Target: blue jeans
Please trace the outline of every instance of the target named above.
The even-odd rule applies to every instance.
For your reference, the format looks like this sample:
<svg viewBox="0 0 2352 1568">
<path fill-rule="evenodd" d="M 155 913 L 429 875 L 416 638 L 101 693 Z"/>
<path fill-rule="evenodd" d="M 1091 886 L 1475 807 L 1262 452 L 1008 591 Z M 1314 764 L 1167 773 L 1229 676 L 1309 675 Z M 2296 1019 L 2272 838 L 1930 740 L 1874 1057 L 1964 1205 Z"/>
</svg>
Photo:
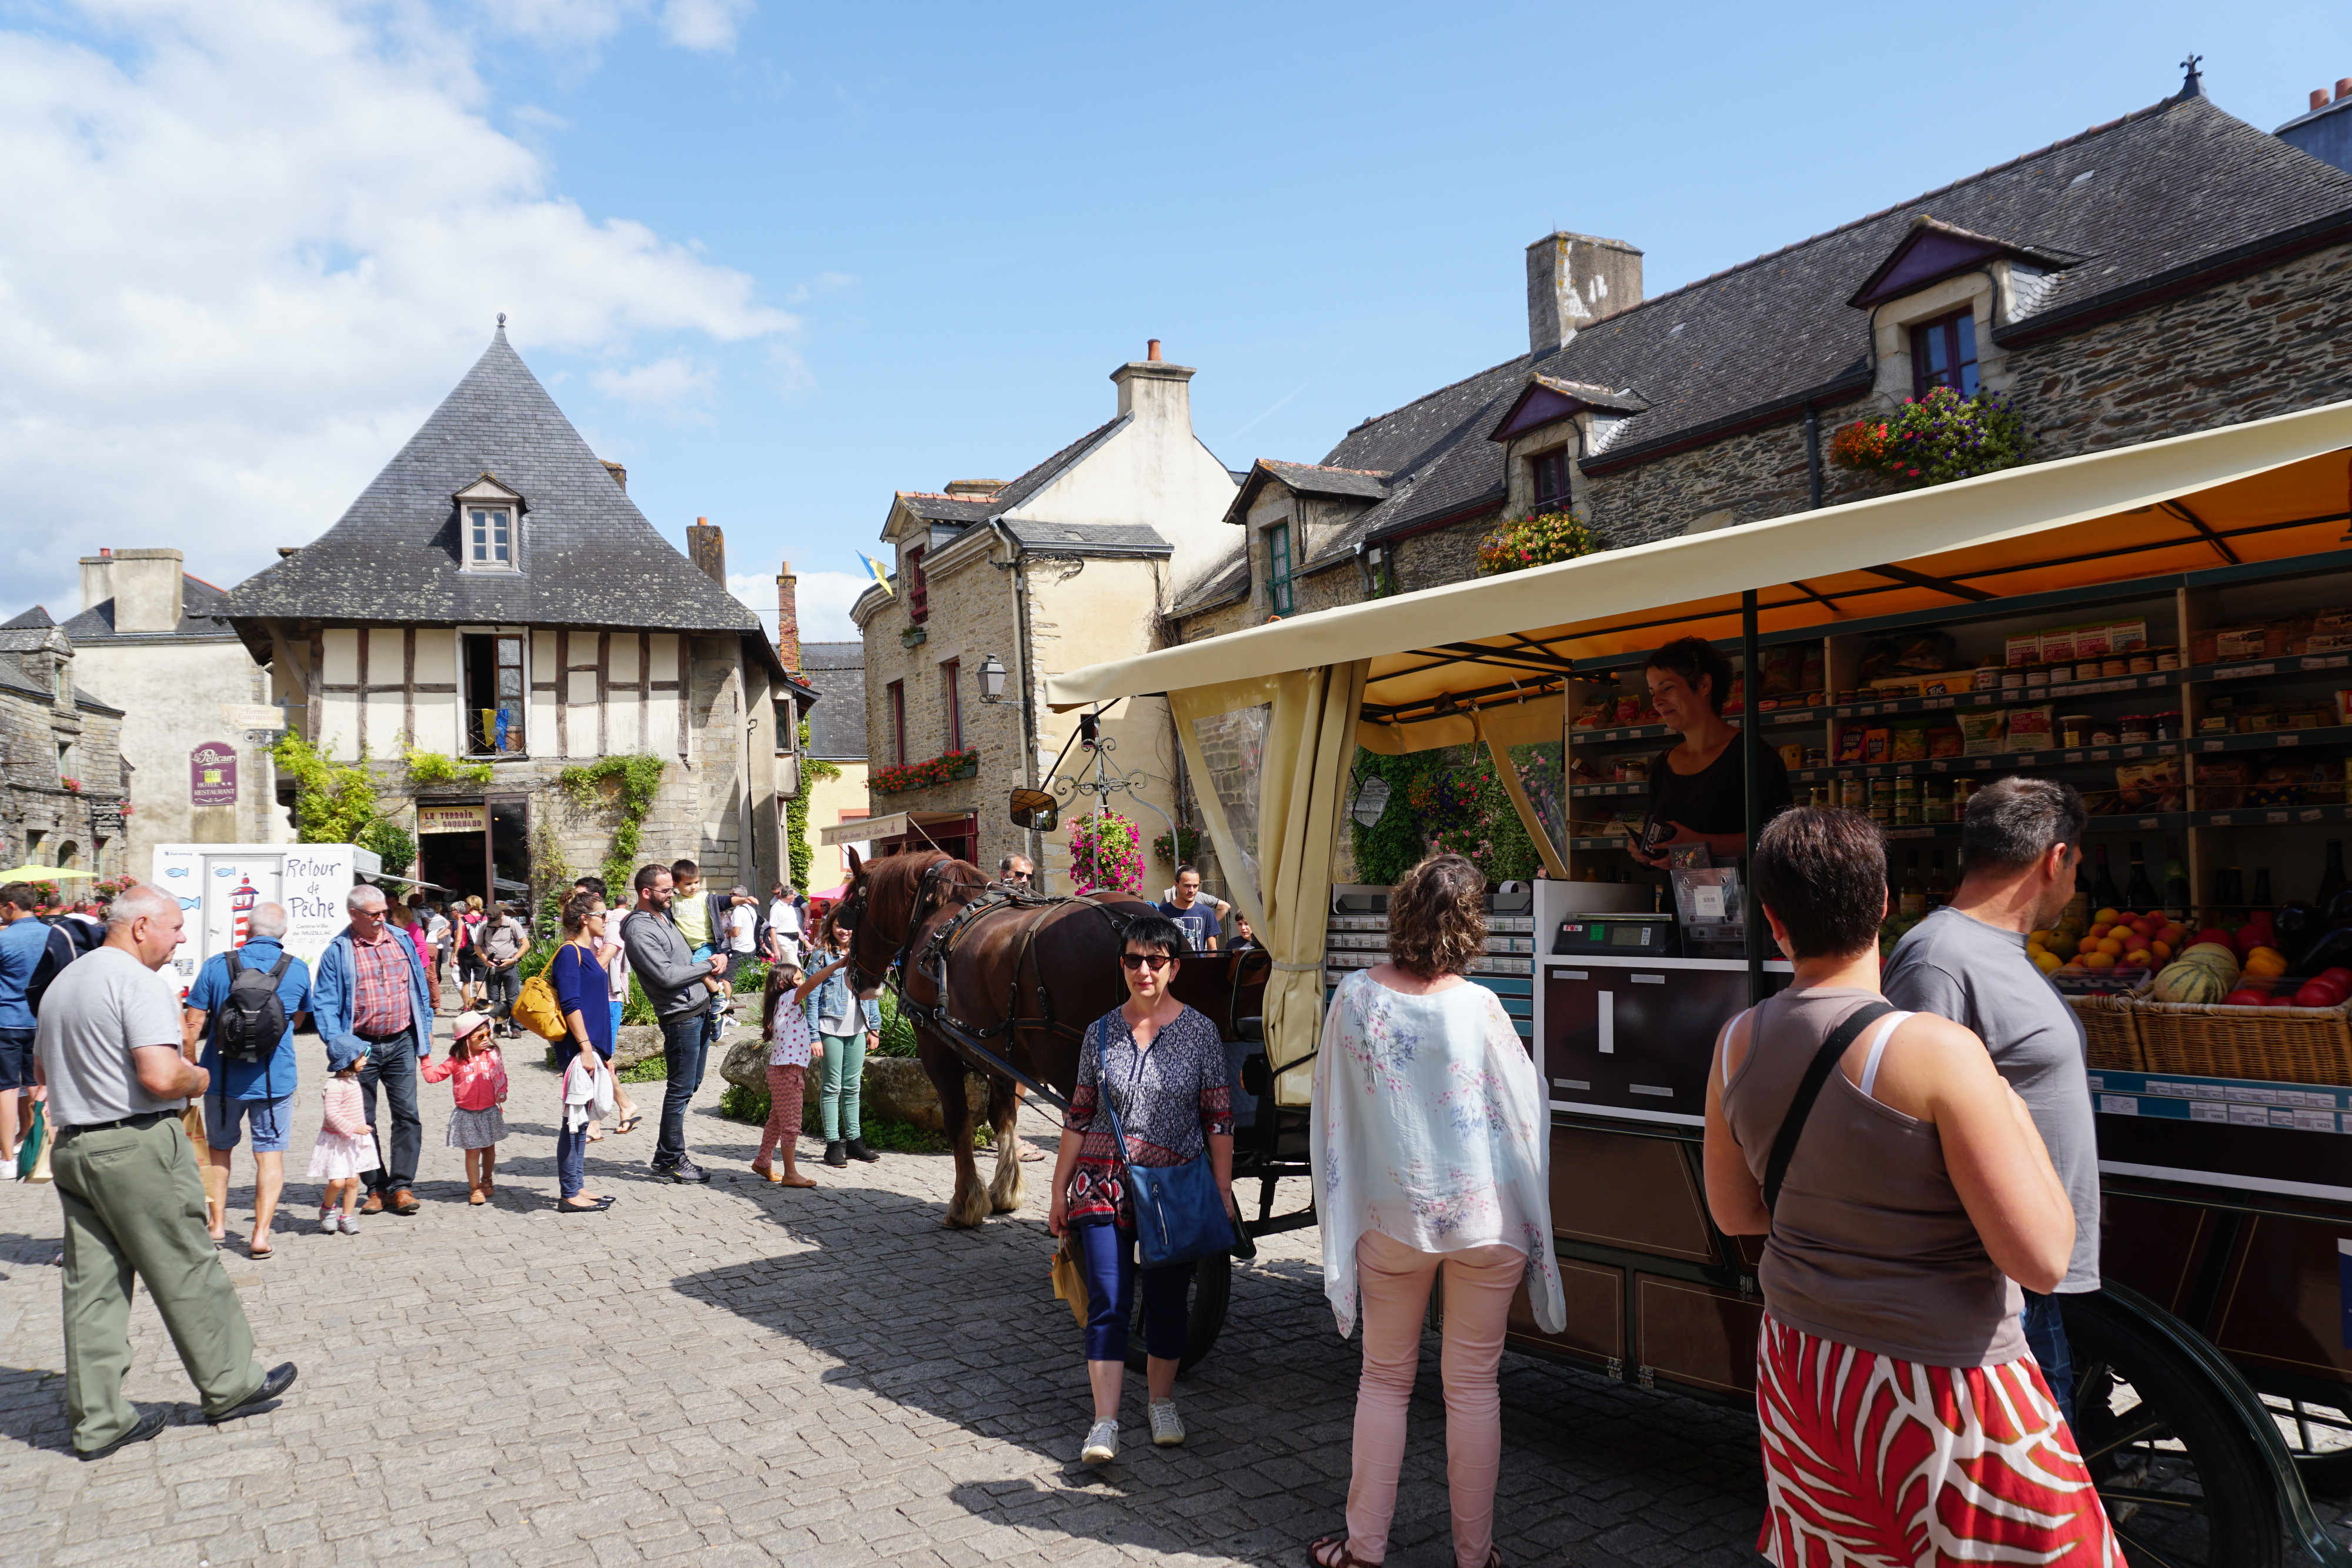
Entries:
<svg viewBox="0 0 2352 1568">
<path fill-rule="evenodd" d="M 674 1166 L 686 1158 L 685 1119 L 687 1109 L 704 1075 L 709 1042 L 709 1014 L 699 1008 L 662 1020 L 667 1078 L 657 1145 L 651 1163 L 657 1170 Z"/>
<path fill-rule="evenodd" d="M 371 1042 L 369 1056 L 358 1077 L 368 1124 L 378 1144 L 380 1165 L 362 1176 L 371 1193 L 384 1193 L 414 1186 L 422 1146 L 418 1067 L 414 1026 L 407 1033 L 383 1042 Z M 393 1124 L 388 1138 L 379 1130 L 376 1094 L 380 1083 Z"/>
<path fill-rule="evenodd" d="M 1187 1285 L 1194 1270 L 1191 1263 L 1139 1270 L 1136 1261 L 1136 1231 L 1107 1222 L 1073 1226 L 1081 1256 L 1089 1301 L 1085 1354 L 1088 1361 L 1125 1361 L 1135 1286 L 1140 1273 L 1147 1354 L 1162 1359 L 1181 1360 L 1188 1334 Z"/>
<path fill-rule="evenodd" d="M 2070 1344 L 2064 1331 L 2059 1296 L 2023 1291 L 2022 1326 L 2030 1348 L 2070 1430 L 2074 1427 L 2074 1382 Z"/>
<path fill-rule="evenodd" d="M 584 1124 L 576 1131 L 565 1131 L 564 1124 L 568 1117 L 568 1109 L 559 1106 L 556 1142 L 556 1163 L 561 1198 L 571 1199 L 580 1194 L 584 1186 L 584 1157 L 587 1142 L 587 1128 Z"/>
<path fill-rule="evenodd" d="M 623 1024 L 623 1015 L 625 1002 L 615 1000 L 611 1002 L 611 1037 L 617 1050 L 618 1032 Z M 611 1053 L 607 1052 L 608 1061 Z"/>
</svg>

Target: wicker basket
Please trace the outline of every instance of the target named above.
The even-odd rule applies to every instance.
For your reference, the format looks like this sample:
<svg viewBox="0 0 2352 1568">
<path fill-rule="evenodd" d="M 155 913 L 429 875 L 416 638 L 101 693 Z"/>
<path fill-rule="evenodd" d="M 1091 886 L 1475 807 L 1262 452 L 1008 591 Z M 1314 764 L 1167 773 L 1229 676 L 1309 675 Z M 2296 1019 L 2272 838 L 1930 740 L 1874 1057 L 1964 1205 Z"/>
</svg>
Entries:
<svg viewBox="0 0 2352 1568">
<path fill-rule="evenodd" d="M 2087 1065 L 2093 1070 L 2144 1071 L 2143 1056 L 2136 1028 L 2135 1010 L 2126 998 L 2116 995 L 2079 994 L 2067 997 L 2085 1031 Z"/>
<path fill-rule="evenodd" d="M 2128 1004 L 2145 1071 L 2151 1072 L 2332 1085 L 2352 1084 L 2352 1009 L 2259 1007 L 2133 1000 Z"/>
</svg>

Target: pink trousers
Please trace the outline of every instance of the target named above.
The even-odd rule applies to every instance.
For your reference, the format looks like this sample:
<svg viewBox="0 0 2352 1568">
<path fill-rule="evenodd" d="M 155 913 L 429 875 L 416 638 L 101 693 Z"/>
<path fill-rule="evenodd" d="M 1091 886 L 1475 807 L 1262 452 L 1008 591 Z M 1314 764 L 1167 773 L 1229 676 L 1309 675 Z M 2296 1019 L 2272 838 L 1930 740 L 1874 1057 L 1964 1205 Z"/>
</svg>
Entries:
<svg viewBox="0 0 2352 1568">
<path fill-rule="evenodd" d="M 1428 1300 L 1441 1267 L 1444 1274 L 1441 1370 L 1445 1407 L 1452 1534 L 1458 1568 L 1485 1568 L 1492 1550 L 1494 1502 L 1501 1447 L 1497 1373 L 1510 1303 L 1526 1270 L 1526 1254 L 1507 1245 L 1489 1245 L 1445 1254 L 1424 1253 L 1370 1230 L 1358 1240 L 1357 1260 L 1361 1301 L 1362 1364 L 1354 1427 L 1351 1481 L 1346 1516 L 1351 1552 L 1367 1563 L 1383 1562 L 1387 1549 Z"/>
<path fill-rule="evenodd" d="M 772 1096 L 772 1105 L 756 1156 L 756 1164 L 768 1165 L 780 1146 L 788 1152 L 796 1148 L 803 1124 L 805 1067 L 769 1064 L 765 1071 Z"/>
</svg>

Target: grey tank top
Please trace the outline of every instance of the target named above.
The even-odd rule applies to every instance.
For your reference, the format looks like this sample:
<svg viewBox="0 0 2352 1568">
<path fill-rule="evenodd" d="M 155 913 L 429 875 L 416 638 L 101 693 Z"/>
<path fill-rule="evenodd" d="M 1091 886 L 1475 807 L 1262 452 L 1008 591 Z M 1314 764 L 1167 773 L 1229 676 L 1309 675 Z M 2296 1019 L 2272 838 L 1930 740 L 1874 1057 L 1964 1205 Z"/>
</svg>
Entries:
<svg viewBox="0 0 2352 1568">
<path fill-rule="evenodd" d="M 1787 1327 L 1902 1360 L 1951 1368 L 2000 1364 L 2025 1354 L 2021 1291 L 1992 1262 L 1948 1174 L 1937 1128 L 1874 1100 L 1839 1070 L 1829 1073 L 1789 1163 L 1758 1277 L 1768 1312 Z M 1876 992 L 1826 988 L 1777 994 L 1755 1009 L 1748 1053 L 1723 1086 L 1723 1112 L 1749 1168 L 1760 1184 L 1774 1140 L 1808 1065 L 1831 1033 Z M 1884 1019 L 1864 1030 L 1860 1040 L 1881 1047 L 1889 1030 Z"/>
</svg>

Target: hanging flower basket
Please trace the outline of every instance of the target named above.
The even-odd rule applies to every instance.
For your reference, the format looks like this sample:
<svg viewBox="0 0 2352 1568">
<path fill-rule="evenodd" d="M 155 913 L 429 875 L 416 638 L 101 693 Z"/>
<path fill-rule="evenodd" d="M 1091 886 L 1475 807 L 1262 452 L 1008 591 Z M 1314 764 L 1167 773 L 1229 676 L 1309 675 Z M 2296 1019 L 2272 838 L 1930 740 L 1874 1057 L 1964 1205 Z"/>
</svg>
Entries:
<svg viewBox="0 0 2352 1568">
<path fill-rule="evenodd" d="M 876 794 L 898 793 L 975 777 L 978 769 L 978 754 L 975 748 L 944 754 L 921 762 L 880 769 L 870 776 L 869 789 Z"/>
<path fill-rule="evenodd" d="M 1603 545 L 1584 520 L 1571 512 L 1552 511 L 1507 521 L 1481 539 L 1476 551 L 1478 575 L 1497 575 L 1576 559 L 1600 550 Z"/>
<path fill-rule="evenodd" d="M 1937 387 L 1920 399 L 1907 399 L 1891 413 L 1855 421 L 1836 430 L 1830 442 L 1830 460 L 1836 466 L 1853 472 L 1885 474 L 1901 489 L 1921 488 L 2010 467 L 2024 462 L 2031 444 L 2021 418 L 2004 397 L 1988 391 L 1968 398 L 1951 388 Z"/>
</svg>

